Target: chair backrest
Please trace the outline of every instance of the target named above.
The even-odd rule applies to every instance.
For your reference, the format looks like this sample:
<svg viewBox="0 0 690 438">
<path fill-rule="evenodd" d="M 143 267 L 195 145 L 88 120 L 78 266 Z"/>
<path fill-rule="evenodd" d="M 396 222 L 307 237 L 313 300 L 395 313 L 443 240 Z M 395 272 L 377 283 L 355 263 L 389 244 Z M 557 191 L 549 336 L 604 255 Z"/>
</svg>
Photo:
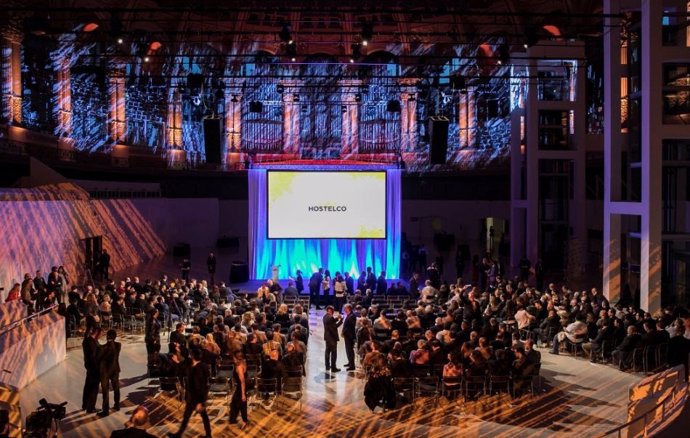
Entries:
<svg viewBox="0 0 690 438">
<path fill-rule="evenodd" d="M 226 377 L 217 377 L 209 379 L 209 392 L 227 392 L 229 389 L 229 379 Z"/>
<path fill-rule="evenodd" d="M 294 376 L 286 377 L 282 379 L 282 391 L 290 393 L 302 392 L 303 388 L 302 381 L 302 375 L 298 376 Z"/>
<path fill-rule="evenodd" d="M 391 379 L 394 386 L 397 390 L 411 389 L 415 386 L 416 379 L 412 377 L 395 377 Z"/>
<path fill-rule="evenodd" d="M 444 386 L 457 386 L 461 384 L 463 380 L 463 376 L 445 376 L 447 377 L 442 377 L 442 382 Z"/>
<path fill-rule="evenodd" d="M 177 377 L 160 377 L 159 379 L 160 389 L 163 391 L 176 391 L 177 389 L 177 385 L 179 381 Z"/>
<path fill-rule="evenodd" d="M 257 377 L 257 390 L 262 393 L 272 393 L 277 392 L 278 388 L 278 382 L 276 378 L 265 378 Z"/>
</svg>

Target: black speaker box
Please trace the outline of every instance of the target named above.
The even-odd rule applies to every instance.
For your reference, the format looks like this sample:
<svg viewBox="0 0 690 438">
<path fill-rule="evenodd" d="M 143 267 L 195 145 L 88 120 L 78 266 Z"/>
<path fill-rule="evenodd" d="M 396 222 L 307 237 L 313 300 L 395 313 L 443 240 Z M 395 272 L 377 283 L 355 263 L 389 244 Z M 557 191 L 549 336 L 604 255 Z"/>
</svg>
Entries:
<svg viewBox="0 0 690 438">
<path fill-rule="evenodd" d="M 191 254 L 191 248 L 189 244 L 187 243 L 178 243 L 174 245 L 173 250 L 173 256 L 176 257 L 189 257 Z"/>
<path fill-rule="evenodd" d="M 443 116 L 431 116 L 429 122 L 430 156 L 430 164 L 445 164 L 447 152 L 448 140 L 449 119 Z"/>
<path fill-rule="evenodd" d="M 206 118 L 203 120 L 204 134 L 204 142 L 206 159 L 206 163 L 211 164 L 221 164 L 221 120 L 218 118 Z"/>
<path fill-rule="evenodd" d="M 249 106 L 249 108 L 250 112 L 255 113 L 261 113 L 263 110 L 263 103 L 258 101 L 250 101 Z"/>
<path fill-rule="evenodd" d="M 233 261 L 230 268 L 230 277 L 229 279 L 231 284 L 238 283 L 243 283 L 249 281 L 249 271 L 248 266 L 246 263 L 239 261 Z"/>
</svg>

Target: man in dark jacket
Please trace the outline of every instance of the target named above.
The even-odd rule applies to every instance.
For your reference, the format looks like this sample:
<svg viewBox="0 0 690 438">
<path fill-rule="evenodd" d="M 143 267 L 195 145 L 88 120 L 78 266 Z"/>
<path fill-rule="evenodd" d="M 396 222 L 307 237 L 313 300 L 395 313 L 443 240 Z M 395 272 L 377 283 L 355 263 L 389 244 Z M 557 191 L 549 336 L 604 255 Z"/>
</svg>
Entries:
<svg viewBox="0 0 690 438">
<path fill-rule="evenodd" d="M 206 437 L 212 437 L 209 418 L 205 406 L 208 396 L 209 387 L 208 382 L 210 374 L 208 367 L 202 360 L 202 351 L 197 348 L 190 350 L 191 366 L 187 374 L 186 403 L 183 419 L 178 432 L 167 434 L 171 438 L 180 438 L 184 432 L 186 428 L 192 413 L 196 412 L 201 415 L 204 427 Z"/>
<path fill-rule="evenodd" d="M 387 295 L 387 284 L 385 276 L 385 271 L 382 271 L 376 282 L 376 295 L 383 296 Z"/>
<path fill-rule="evenodd" d="M 328 306 L 326 309 L 326 314 L 323 318 L 324 330 L 324 338 L 326 346 L 325 353 L 325 363 L 326 371 L 337 372 L 341 370 L 336 367 L 337 353 L 337 344 L 339 340 L 338 331 L 337 329 L 343 322 L 342 316 L 334 317 L 334 310 L 333 306 Z"/>
<path fill-rule="evenodd" d="M 99 355 L 100 379 L 103 401 L 102 410 L 98 415 L 105 418 L 109 413 L 109 386 L 112 386 L 114 394 L 114 409 L 119 412 L 120 406 L 120 393 L 119 376 L 120 370 L 119 361 L 119 357 L 121 349 L 121 344 L 115 341 L 117 336 L 117 332 L 111 328 L 106 335 L 106 344 L 100 347 Z"/>
<path fill-rule="evenodd" d="M 125 429 L 113 431 L 109 438 L 156 438 L 145 430 L 145 426 L 148 422 L 148 411 L 144 406 L 140 406 L 135 409 L 130 418 L 125 424 Z"/>
<path fill-rule="evenodd" d="M 344 306 L 343 310 L 345 314 L 342 330 L 342 335 L 345 342 L 345 350 L 348 362 L 345 366 L 347 371 L 351 371 L 355 370 L 355 360 L 354 347 L 356 339 L 356 317 L 353 311 L 352 305 L 348 303 Z"/>
<path fill-rule="evenodd" d="M 323 268 L 319 268 L 318 272 L 314 272 L 310 278 L 308 285 L 309 289 L 310 297 L 310 303 L 314 305 L 317 310 L 320 309 L 319 300 L 319 292 L 321 284 L 323 280 Z"/>
<path fill-rule="evenodd" d="M 96 412 L 96 403 L 100 379 L 99 346 L 98 339 L 102 333 L 100 327 L 95 327 L 90 330 L 89 336 L 86 336 L 82 344 L 84 360 L 84 364 L 86 371 L 86 376 L 83 390 L 82 407 L 88 413 L 92 413 Z"/>
<path fill-rule="evenodd" d="M 637 332 L 636 326 L 630 325 L 627 329 L 627 335 L 612 353 L 613 362 L 618 363 L 619 369 L 624 369 L 628 364 L 634 350 L 640 343 L 641 337 Z"/>
</svg>

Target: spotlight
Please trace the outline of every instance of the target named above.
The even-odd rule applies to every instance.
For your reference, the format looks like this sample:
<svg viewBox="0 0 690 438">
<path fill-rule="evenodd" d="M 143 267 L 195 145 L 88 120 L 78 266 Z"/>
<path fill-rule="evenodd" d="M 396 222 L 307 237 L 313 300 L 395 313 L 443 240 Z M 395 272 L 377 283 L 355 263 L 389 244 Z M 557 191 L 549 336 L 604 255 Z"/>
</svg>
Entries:
<svg viewBox="0 0 690 438">
<path fill-rule="evenodd" d="M 143 59 L 144 62 L 147 63 L 150 61 L 150 57 L 149 56 L 145 56 Z"/>
<path fill-rule="evenodd" d="M 296 60 L 295 56 L 294 58 L 293 56 L 291 59 L 291 62 L 295 62 Z"/>
<path fill-rule="evenodd" d="M 354 59 L 352 58 L 350 58 L 349 62 L 352 63 L 354 63 Z"/>
<path fill-rule="evenodd" d="M 193 96 L 192 101 L 193 105 L 196 106 L 200 106 L 202 102 L 201 96 L 197 95 L 195 96 Z"/>
<path fill-rule="evenodd" d="M 123 38 L 117 38 L 117 42 L 119 45 L 123 44 L 124 41 Z"/>
<path fill-rule="evenodd" d="M 99 28 L 99 24 L 94 22 L 90 22 L 85 25 L 84 26 L 82 30 L 87 33 L 92 32 Z"/>
</svg>

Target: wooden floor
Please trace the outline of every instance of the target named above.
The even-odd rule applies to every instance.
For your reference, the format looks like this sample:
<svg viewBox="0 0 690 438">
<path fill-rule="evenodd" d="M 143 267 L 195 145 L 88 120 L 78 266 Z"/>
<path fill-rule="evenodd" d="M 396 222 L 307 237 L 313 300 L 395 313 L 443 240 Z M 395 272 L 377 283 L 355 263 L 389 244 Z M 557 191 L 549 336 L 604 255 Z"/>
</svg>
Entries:
<svg viewBox="0 0 690 438">
<path fill-rule="evenodd" d="M 545 393 L 512 401 L 505 396 L 482 397 L 478 401 L 467 403 L 419 399 L 415 404 L 383 413 L 370 413 L 363 401 L 364 381 L 354 373 L 339 372 L 335 379 L 327 379 L 323 367 L 324 347 L 320 310 L 310 314 L 310 337 L 306 386 L 302 406 L 291 400 L 280 398 L 268 409 L 260 405 L 249 411 L 251 427 L 241 432 L 227 424 L 228 405 L 222 398 L 211 400 L 209 409 L 215 437 L 247 436 L 292 437 L 357 437 L 362 436 L 429 437 L 485 437 L 596 436 L 609 429 L 625 422 L 629 386 L 639 380 L 639 376 L 621 372 L 609 366 L 591 364 L 581 358 L 549 355 L 542 349 L 542 374 L 545 379 Z M 20 396 L 24 417 L 35 408 L 40 397 L 56 403 L 67 401 L 67 415 L 61 426 L 64 437 L 107 437 L 112 430 L 121 428 L 135 406 L 141 404 L 148 405 L 151 415 L 150 432 L 157 436 L 176 430 L 183 412 L 178 402 L 157 392 L 157 380 L 146 378 L 146 354 L 142 335 L 124 334 L 121 360 L 122 410 L 103 419 L 80 411 L 82 387 L 85 373 L 79 339 L 71 340 L 67 359 L 23 390 Z M 172 263 L 167 259 L 142 267 L 141 274 L 169 270 Z M 203 435 L 200 418 L 194 417 L 185 436 L 189 437 Z M 341 341 L 338 364 L 345 364 L 344 348 Z"/>
</svg>

